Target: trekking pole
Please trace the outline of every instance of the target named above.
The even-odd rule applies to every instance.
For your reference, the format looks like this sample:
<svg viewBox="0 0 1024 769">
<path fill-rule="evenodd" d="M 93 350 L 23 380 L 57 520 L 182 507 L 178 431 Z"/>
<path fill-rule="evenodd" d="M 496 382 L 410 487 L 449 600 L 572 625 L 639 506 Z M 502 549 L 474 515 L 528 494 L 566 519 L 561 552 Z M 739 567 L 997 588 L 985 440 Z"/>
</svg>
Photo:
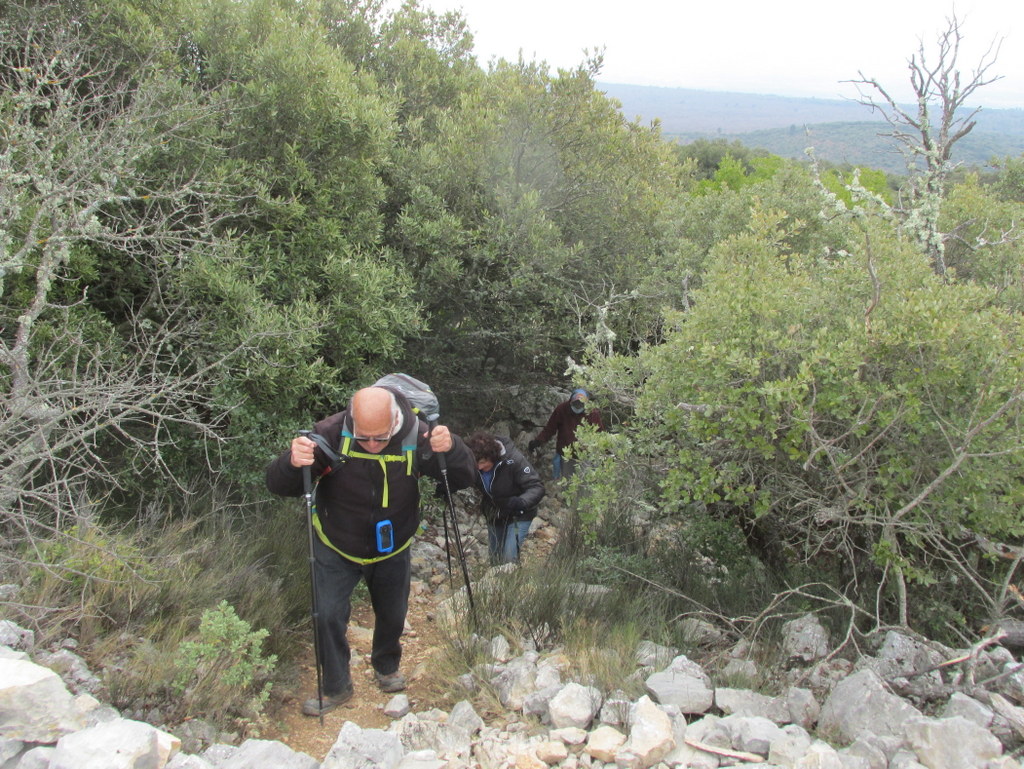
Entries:
<svg viewBox="0 0 1024 769">
<path fill-rule="evenodd" d="M 507 544 L 509 529 L 511 522 L 510 520 L 505 520 L 503 527 L 502 534 L 498 547 L 499 551 L 499 559 L 503 564 L 505 561 L 505 557 L 507 548 Z"/>
<path fill-rule="evenodd" d="M 448 515 L 446 510 L 442 515 L 445 544 L 445 551 L 449 578 L 451 581 L 452 575 L 452 569 L 450 545 L 448 526 Z M 446 465 L 442 464 L 445 483 L 447 487 Z"/>
<path fill-rule="evenodd" d="M 305 464 L 302 468 L 308 540 L 308 558 L 310 575 L 311 597 L 311 612 L 313 627 L 313 640 L 317 685 L 317 694 L 320 724 L 324 723 L 323 712 L 322 666 L 319 633 L 319 618 L 315 568 L 314 538 L 312 518 L 313 512 L 313 492 L 310 466 Z M 302 430 L 298 434 L 308 437 L 311 431 Z"/>
<path fill-rule="evenodd" d="M 452 531 L 458 557 L 461 563 L 471 616 L 475 622 L 475 608 L 464 548 L 457 521 L 456 513 L 448 479 L 446 460 L 443 453 L 437 454 L 447 501 L 448 513 L 451 517 Z M 428 422 L 429 429 L 428 436 L 433 429 L 438 417 L 434 415 Z M 450 554 L 449 556 L 449 572 L 450 570 Z M 446 528 L 446 538 L 447 536 L 447 523 Z"/>
</svg>

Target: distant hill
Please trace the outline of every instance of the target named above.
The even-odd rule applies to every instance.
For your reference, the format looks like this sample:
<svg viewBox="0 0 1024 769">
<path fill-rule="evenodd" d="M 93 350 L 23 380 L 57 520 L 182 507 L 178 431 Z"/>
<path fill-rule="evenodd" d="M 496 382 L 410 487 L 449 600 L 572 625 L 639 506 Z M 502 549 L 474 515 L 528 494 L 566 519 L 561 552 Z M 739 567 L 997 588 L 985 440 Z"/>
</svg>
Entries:
<svg viewBox="0 0 1024 769">
<path fill-rule="evenodd" d="M 803 130 L 781 129 L 766 129 L 728 137 L 742 142 L 745 146 L 762 148 L 783 157 L 804 158 L 808 147 L 813 147 L 816 157 L 835 163 L 867 166 L 897 174 L 906 174 L 906 162 L 892 137 L 884 135 L 889 125 L 877 122 L 859 122 L 855 123 L 827 123 L 809 124 Z M 985 167 L 994 159 L 1024 154 L 1024 135 L 979 130 L 982 124 L 979 119 L 978 126 L 955 146 L 953 157 L 956 162 L 968 166 Z M 675 136 L 678 141 L 692 141 L 696 136 Z"/>
<path fill-rule="evenodd" d="M 805 158 L 807 147 L 812 146 L 817 157 L 830 162 L 866 165 L 893 173 L 905 173 L 906 167 L 891 138 L 879 137 L 890 128 L 881 116 L 853 100 L 804 98 L 633 85 L 598 83 L 598 88 L 621 103 L 624 117 L 645 122 L 660 120 L 663 135 L 684 143 L 700 138 L 736 139 L 748 147 L 761 148 L 784 157 Z M 954 160 L 967 165 L 984 166 L 994 157 L 1016 156 L 1024 153 L 1024 110 L 984 109 L 978 114 L 976 128 L 955 147 Z"/>
</svg>

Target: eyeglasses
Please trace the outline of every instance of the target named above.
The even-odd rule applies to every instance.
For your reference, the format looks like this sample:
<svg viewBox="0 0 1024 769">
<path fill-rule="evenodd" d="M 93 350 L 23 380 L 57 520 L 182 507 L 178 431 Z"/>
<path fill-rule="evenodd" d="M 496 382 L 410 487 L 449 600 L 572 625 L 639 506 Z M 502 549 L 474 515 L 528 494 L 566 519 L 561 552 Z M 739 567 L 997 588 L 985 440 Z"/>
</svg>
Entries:
<svg viewBox="0 0 1024 769">
<path fill-rule="evenodd" d="M 387 434 L 382 436 L 353 436 L 353 440 L 366 443 L 370 442 L 385 443 L 389 442 L 393 436 L 392 431 Z"/>
<path fill-rule="evenodd" d="M 393 425 L 392 429 L 388 433 L 374 436 L 363 436 L 353 435 L 353 440 L 359 442 L 370 443 L 368 442 L 383 443 L 388 443 L 394 436 L 397 429 L 397 425 Z"/>
</svg>

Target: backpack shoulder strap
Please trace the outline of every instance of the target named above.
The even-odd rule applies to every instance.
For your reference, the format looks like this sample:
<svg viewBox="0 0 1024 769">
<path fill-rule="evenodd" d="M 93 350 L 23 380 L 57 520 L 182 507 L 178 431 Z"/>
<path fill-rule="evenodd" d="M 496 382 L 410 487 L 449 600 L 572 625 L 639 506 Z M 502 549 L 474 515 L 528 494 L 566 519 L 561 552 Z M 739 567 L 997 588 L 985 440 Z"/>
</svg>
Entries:
<svg viewBox="0 0 1024 769">
<path fill-rule="evenodd" d="M 403 409 L 403 413 L 407 415 L 409 424 L 401 440 L 401 447 L 406 463 L 406 475 L 413 475 L 417 473 L 418 463 L 418 454 L 419 418 L 420 410 L 418 406 L 409 399 L 406 393 L 399 389 L 393 389 L 385 384 L 385 389 L 389 389 L 395 396 L 399 403 L 400 407 L 405 406 L 409 410 Z"/>
</svg>

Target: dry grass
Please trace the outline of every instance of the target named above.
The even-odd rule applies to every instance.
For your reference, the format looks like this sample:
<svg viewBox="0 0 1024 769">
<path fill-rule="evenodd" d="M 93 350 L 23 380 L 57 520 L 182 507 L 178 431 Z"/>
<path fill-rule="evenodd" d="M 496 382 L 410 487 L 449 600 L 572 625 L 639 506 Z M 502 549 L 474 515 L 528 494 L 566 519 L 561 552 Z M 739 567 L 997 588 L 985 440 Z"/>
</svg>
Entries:
<svg viewBox="0 0 1024 769">
<path fill-rule="evenodd" d="M 521 654 L 526 646 L 547 653 L 560 652 L 568 662 L 567 676 L 595 687 L 605 695 L 619 689 L 634 697 L 642 693 L 642 686 L 636 676 L 636 653 L 639 641 L 669 632 L 658 601 L 637 600 L 636 592 L 609 590 L 579 582 L 576 561 L 559 552 L 537 563 L 493 569 L 474 586 L 475 618 L 462 598 L 457 610 L 446 613 L 445 629 L 446 645 L 434 672 L 439 681 L 453 681 L 468 671 L 475 671 L 474 707 L 494 714 L 504 712 L 486 666 L 495 662 L 490 653 L 491 640 L 501 635 L 511 644 L 511 655 Z"/>
<path fill-rule="evenodd" d="M 159 525 L 104 527 L 96 524 L 33 542 L 12 561 L 12 576 L 23 585 L 15 601 L 3 606 L 2 615 L 36 631 L 37 644 L 47 646 L 71 637 L 92 670 L 103 676 L 113 704 L 121 710 L 146 712 L 157 708 L 169 721 L 190 711 L 188 692 L 174 692 L 175 662 L 184 646 L 196 641 L 202 615 L 225 600 L 254 632 L 264 627 L 272 631 L 265 644 L 268 655 L 293 646 L 294 627 L 304 619 L 308 605 L 302 520 L 284 507 L 279 511 L 269 508 L 246 522 L 224 509 L 206 510 L 203 514 L 164 519 Z M 258 718 L 252 707 L 254 688 L 263 689 L 265 675 L 243 687 L 226 687 L 214 697 L 225 706 L 213 719 L 227 729 Z"/>
</svg>

